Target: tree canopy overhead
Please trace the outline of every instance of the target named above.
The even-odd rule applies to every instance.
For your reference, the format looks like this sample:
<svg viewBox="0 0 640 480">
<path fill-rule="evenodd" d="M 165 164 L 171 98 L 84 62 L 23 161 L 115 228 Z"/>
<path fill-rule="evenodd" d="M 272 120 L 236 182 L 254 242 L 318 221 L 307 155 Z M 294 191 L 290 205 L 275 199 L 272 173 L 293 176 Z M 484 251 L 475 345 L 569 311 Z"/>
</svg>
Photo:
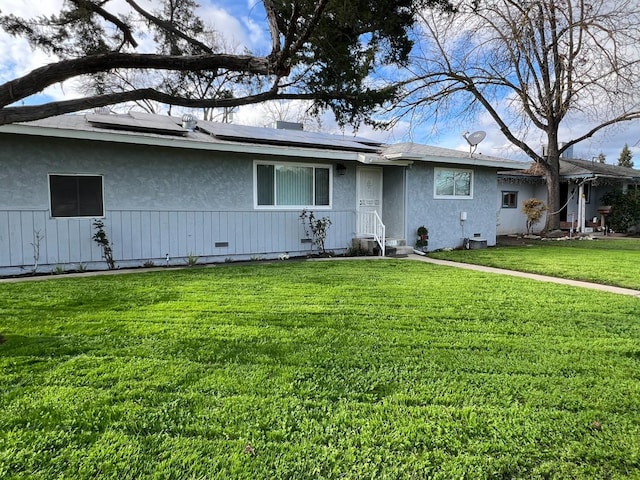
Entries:
<svg viewBox="0 0 640 480">
<path fill-rule="evenodd" d="M 331 108 L 340 122 L 360 122 L 374 107 L 394 99 L 397 89 L 386 84 L 380 87 L 371 84 L 370 76 L 378 67 L 406 65 L 412 46 L 410 32 L 417 9 L 428 7 L 450 8 L 448 0 L 262 0 L 267 24 L 271 40 L 270 52 L 264 55 L 251 52 L 238 53 L 224 47 L 206 28 L 207 19 L 195 17 L 196 5 L 193 0 L 163 0 L 157 10 L 150 11 L 139 0 L 124 0 L 130 11 L 118 13 L 115 0 L 67 0 L 56 15 L 22 18 L 6 11 L 0 12 L 0 27 L 12 35 L 26 38 L 33 48 L 48 52 L 56 61 L 0 85 L 0 124 L 30 120 L 118 103 L 144 100 L 179 106 L 203 108 L 228 107 L 279 99 L 305 99 L 313 101 L 317 109 Z M 91 87 L 84 98 L 24 106 L 15 104 L 58 83 L 89 76 Z M 229 87 L 215 89 L 206 95 L 196 94 L 189 88 L 162 88 L 139 79 L 158 72 L 163 75 L 165 87 L 183 82 L 188 74 L 196 74 L 196 82 L 224 80 Z M 140 51 L 140 38 L 151 31 L 157 47 L 154 53 Z M 235 84 L 243 84 L 246 88 L 232 89 Z M 118 77 L 118 87 L 114 88 L 113 77 Z"/>
<path fill-rule="evenodd" d="M 612 125 L 640 118 L 640 3 L 636 0 L 461 0 L 455 3 L 457 14 L 453 16 L 425 10 L 420 18 L 421 36 L 417 57 L 411 62 L 412 73 L 406 80 L 402 107 L 416 119 L 417 112 L 454 112 L 462 117 L 486 112 L 509 141 L 543 167 L 547 177 L 548 199 L 547 231 L 558 228 L 560 218 L 559 157 L 573 145 Z M 587 121 L 576 122 L 578 116 Z"/>
</svg>

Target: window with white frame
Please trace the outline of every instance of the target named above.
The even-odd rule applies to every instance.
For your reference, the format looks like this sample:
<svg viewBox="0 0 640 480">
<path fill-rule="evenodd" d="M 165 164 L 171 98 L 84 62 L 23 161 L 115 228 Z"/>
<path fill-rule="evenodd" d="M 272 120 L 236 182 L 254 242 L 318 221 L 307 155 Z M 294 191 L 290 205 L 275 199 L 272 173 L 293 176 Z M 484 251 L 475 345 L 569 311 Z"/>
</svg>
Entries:
<svg viewBox="0 0 640 480">
<path fill-rule="evenodd" d="M 52 217 L 100 217 L 104 216 L 103 196 L 103 177 L 100 175 L 69 175 L 49 174 L 50 209 Z"/>
<path fill-rule="evenodd" d="M 256 208 L 299 208 L 304 207 L 327 208 L 331 207 L 331 186 L 332 174 L 331 167 L 326 165 L 313 165 L 303 164 L 254 162 L 254 195 Z"/>
<path fill-rule="evenodd" d="M 473 171 L 464 169 L 435 168 L 434 198 L 473 198 Z"/>
</svg>

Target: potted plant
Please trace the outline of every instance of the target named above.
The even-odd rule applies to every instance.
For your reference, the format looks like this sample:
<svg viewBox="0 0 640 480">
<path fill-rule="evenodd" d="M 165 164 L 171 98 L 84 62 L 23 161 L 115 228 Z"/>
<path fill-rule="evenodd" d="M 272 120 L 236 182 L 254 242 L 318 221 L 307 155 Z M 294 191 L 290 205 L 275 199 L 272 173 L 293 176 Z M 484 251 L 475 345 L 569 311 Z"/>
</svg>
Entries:
<svg viewBox="0 0 640 480">
<path fill-rule="evenodd" d="M 417 240 L 415 245 L 416 249 L 425 252 L 428 246 L 428 229 L 424 226 L 420 226 L 417 230 Z"/>
</svg>

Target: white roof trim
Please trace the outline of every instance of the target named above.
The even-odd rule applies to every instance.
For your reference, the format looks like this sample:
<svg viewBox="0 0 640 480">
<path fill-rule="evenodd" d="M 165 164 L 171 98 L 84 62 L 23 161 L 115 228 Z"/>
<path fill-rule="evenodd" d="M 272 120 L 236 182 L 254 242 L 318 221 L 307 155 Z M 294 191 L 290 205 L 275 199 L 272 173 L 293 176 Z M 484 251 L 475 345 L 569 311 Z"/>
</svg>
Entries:
<svg viewBox="0 0 640 480">
<path fill-rule="evenodd" d="M 368 153 L 358 153 L 358 162 L 369 165 L 380 165 L 407 166 L 413 164 L 413 161 L 407 160 L 391 161 L 383 155 L 372 154 Z"/>
</svg>

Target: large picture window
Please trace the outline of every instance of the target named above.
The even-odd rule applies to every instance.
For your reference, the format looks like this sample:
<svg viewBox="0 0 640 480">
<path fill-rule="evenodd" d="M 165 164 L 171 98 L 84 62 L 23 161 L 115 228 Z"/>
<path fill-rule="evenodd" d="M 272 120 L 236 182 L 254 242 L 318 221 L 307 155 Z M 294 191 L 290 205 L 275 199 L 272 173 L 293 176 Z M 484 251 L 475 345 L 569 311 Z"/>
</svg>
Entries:
<svg viewBox="0 0 640 480">
<path fill-rule="evenodd" d="M 435 177 L 434 196 L 437 198 L 473 198 L 473 170 L 435 168 Z"/>
<path fill-rule="evenodd" d="M 50 202 L 51 214 L 52 217 L 100 217 L 104 216 L 103 202 L 103 180 L 102 176 L 96 175 L 62 175 L 50 174 L 49 179 Z"/>
<path fill-rule="evenodd" d="M 278 163 L 269 163 L 255 162 L 255 203 L 257 208 L 323 207 L 327 208 L 331 206 L 331 168 L 327 166 Z"/>
</svg>

